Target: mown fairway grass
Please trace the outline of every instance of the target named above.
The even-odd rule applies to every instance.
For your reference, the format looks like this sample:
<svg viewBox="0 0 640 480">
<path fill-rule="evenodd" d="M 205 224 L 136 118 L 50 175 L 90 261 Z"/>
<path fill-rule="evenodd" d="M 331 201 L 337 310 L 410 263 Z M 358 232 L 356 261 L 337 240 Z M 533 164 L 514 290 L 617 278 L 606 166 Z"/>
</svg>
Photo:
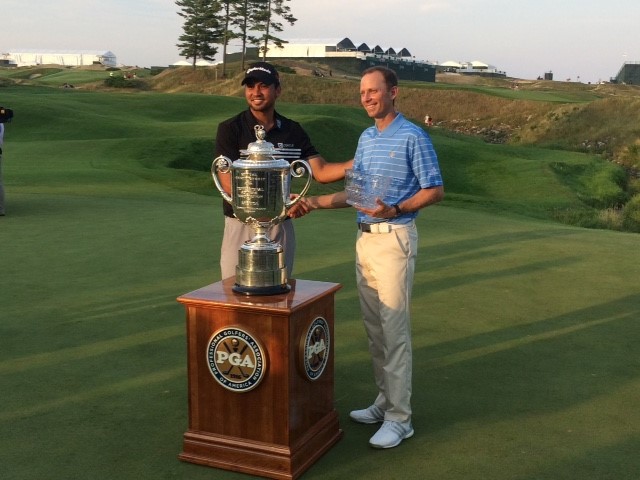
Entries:
<svg viewBox="0 0 640 480">
<path fill-rule="evenodd" d="M 640 477 L 639 357 L 640 311 L 638 235 L 565 226 L 549 220 L 548 210 L 582 205 L 577 196 L 546 167 L 554 162 L 586 163 L 592 160 L 572 153 L 494 146 L 435 133 L 449 197 L 445 203 L 422 212 L 419 222 L 421 248 L 413 298 L 415 437 L 384 453 L 366 445 L 376 427 L 350 424 L 348 410 L 368 405 L 374 396 L 369 357 L 359 316 L 353 266 L 354 214 L 350 209 L 314 213 L 298 221 L 295 277 L 343 284 L 336 297 L 336 403 L 345 437 L 303 476 L 309 479 L 636 479 Z M 187 400 L 184 310 L 175 297 L 219 280 L 218 260 L 222 223 L 218 199 L 206 169 L 217 122 L 244 107 L 241 99 L 191 95 L 85 93 L 24 87 L 2 89 L 2 103 L 16 109 L 16 119 L 7 128 L 4 164 L 7 216 L 0 219 L 0 472 L 2 480 L 47 479 L 240 479 L 248 476 L 178 462 L 177 457 L 187 422 Z M 343 159 L 352 154 L 359 131 L 370 122 L 356 109 L 282 104 L 281 111 L 301 120 L 327 158 Z"/>
</svg>

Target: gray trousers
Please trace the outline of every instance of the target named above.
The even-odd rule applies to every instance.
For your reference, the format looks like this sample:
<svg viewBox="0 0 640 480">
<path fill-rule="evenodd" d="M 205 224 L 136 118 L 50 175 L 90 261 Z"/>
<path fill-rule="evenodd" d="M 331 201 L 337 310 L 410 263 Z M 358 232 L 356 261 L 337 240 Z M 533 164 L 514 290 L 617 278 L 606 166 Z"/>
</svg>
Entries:
<svg viewBox="0 0 640 480">
<path fill-rule="evenodd" d="M 238 263 L 238 252 L 244 242 L 251 240 L 254 236 L 255 232 L 252 228 L 241 222 L 238 219 L 225 216 L 225 223 L 220 256 L 221 280 L 236 275 L 236 267 Z M 285 264 L 287 268 L 287 277 L 291 279 L 295 254 L 295 248 L 296 244 L 294 227 L 292 220 L 286 220 L 275 226 L 268 232 L 268 236 L 271 240 L 279 243 L 283 246 L 285 257 Z"/>
</svg>

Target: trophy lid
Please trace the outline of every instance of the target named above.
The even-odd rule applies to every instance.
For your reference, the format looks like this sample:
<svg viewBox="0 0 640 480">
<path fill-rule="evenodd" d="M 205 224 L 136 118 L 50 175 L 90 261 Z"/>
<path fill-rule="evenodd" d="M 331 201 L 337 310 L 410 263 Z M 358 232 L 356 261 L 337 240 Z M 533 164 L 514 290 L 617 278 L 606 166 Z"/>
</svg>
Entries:
<svg viewBox="0 0 640 480">
<path fill-rule="evenodd" d="M 257 141 L 249 144 L 246 150 L 240 150 L 241 156 L 245 156 L 250 159 L 271 159 L 277 154 L 277 150 L 272 143 L 265 141 L 266 131 L 262 125 L 255 125 L 254 129 Z"/>
</svg>

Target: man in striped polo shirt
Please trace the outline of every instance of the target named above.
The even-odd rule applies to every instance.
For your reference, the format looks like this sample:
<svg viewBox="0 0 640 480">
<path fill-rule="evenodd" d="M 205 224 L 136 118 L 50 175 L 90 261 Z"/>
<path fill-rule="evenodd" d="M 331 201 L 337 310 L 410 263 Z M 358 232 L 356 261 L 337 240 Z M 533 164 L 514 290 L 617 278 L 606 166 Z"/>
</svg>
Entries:
<svg viewBox="0 0 640 480">
<path fill-rule="evenodd" d="M 395 107 L 395 100 L 398 94 L 398 80 L 394 70 L 377 66 L 363 71 L 360 87 L 361 104 L 376 124 L 363 132 L 358 143 L 352 170 L 363 175 L 380 175 L 390 178 L 389 187 L 373 206 L 357 206 L 358 231 L 356 243 L 356 272 L 360 301 L 378 393 L 372 405 L 364 409 L 352 411 L 349 415 L 353 421 L 366 424 L 383 423 L 370 442 L 373 448 L 393 448 L 414 434 L 411 418 L 412 362 L 410 304 L 418 242 L 415 220 L 419 210 L 440 201 L 445 194 L 437 157 L 428 134 L 421 128 L 408 121 Z M 307 198 L 295 213 L 300 215 L 316 208 L 339 208 L 349 206 L 347 191 Z"/>
</svg>

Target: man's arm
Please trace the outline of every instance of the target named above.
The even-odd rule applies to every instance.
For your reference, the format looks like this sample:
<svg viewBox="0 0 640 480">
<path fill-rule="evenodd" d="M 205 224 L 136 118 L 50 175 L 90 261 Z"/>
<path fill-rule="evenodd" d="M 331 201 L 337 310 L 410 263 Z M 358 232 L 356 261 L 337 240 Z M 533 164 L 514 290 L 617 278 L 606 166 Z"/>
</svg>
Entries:
<svg viewBox="0 0 640 480">
<path fill-rule="evenodd" d="M 344 190 L 339 192 L 318 196 L 307 197 L 304 199 L 308 205 L 310 210 L 319 209 L 330 209 L 351 207 L 351 205 L 347 203 L 347 194 Z"/>
<path fill-rule="evenodd" d="M 421 189 L 415 195 L 397 204 L 401 214 L 404 213 L 414 212 L 440 201 L 444 198 L 444 190 L 443 186 L 438 186 L 434 187 Z M 386 204 L 378 199 L 378 207 L 374 209 L 369 209 L 357 208 L 358 210 L 371 217 L 378 218 L 390 219 L 400 215 L 394 206 Z"/>
<path fill-rule="evenodd" d="M 307 214 L 316 209 L 333 209 L 350 207 L 351 205 L 347 203 L 347 196 L 346 191 L 333 193 L 320 196 L 304 197 L 299 200 L 288 212 L 289 217 L 294 218 L 298 218 Z"/>
<path fill-rule="evenodd" d="M 219 156 L 226 156 L 232 162 L 236 160 L 239 153 L 238 141 L 239 133 L 233 130 L 228 122 L 222 122 L 218 126 L 215 142 L 215 150 L 216 158 Z M 227 194 L 231 195 L 231 173 L 226 173 L 218 172 L 218 178 L 223 189 Z"/>
<path fill-rule="evenodd" d="M 414 195 L 398 205 L 401 211 L 405 213 L 417 211 L 430 205 L 440 202 L 444 197 L 444 187 L 440 185 L 435 187 L 421 189 Z"/>
<path fill-rule="evenodd" d="M 231 176 L 230 172 L 225 173 L 219 172 L 218 173 L 218 178 L 223 189 L 226 194 L 231 195 Z"/>
<path fill-rule="evenodd" d="M 353 164 L 353 160 L 340 163 L 335 163 L 327 162 L 320 154 L 306 159 L 312 168 L 313 178 L 320 183 L 330 183 L 344 178 L 346 169 L 351 169 Z"/>
</svg>

